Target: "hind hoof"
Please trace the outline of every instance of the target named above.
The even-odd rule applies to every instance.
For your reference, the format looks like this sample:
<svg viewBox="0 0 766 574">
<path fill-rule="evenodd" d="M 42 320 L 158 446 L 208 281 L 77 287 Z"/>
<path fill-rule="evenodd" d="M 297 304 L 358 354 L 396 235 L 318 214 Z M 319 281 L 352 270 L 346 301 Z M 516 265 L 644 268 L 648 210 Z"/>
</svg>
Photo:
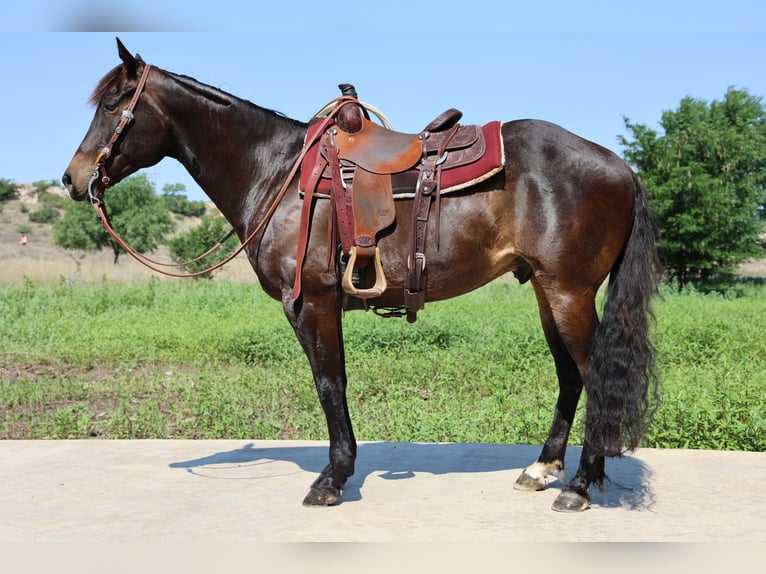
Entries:
<svg viewBox="0 0 766 574">
<path fill-rule="evenodd" d="M 524 491 L 539 491 L 545 489 L 546 486 L 545 477 L 535 477 L 524 471 L 517 479 L 513 487 L 515 490 Z"/>
<path fill-rule="evenodd" d="M 562 491 L 551 506 L 554 511 L 571 513 L 585 511 L 590 505 L 590 498 L 588 495 L 584 496 L 583 495 L 573 491 Z"/>
<path fill-rule="evenodd" d="M 324 507 L 334 505 L 340 497 L 340 492 L 334 493 L 325 492 L 313 487 L 312 487 L 304 499 L 302 505 L 310 507 Z"/>
</svg>

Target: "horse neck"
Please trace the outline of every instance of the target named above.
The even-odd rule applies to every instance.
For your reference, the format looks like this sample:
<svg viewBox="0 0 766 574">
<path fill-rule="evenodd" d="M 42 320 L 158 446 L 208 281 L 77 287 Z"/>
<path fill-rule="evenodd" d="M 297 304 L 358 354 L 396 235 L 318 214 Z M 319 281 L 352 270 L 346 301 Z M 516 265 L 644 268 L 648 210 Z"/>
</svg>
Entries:
<svg viewBox="0 0 766 574">
<path fill-rule="evenodd" d="M 306 131 L 306 125 L 198 82 L 190 78 L 167 74 L 172 80 L 167 89 L 173 90 L 162 99 L 168 103 L 165 110 L 173 120 L 174 151 L 170 154 L 181 163 L 223 214 L 241 235 L 246 234 L 248 227 L 267 211 L 271 202 L 286 178 L 301 150 Z"/>
</svg>

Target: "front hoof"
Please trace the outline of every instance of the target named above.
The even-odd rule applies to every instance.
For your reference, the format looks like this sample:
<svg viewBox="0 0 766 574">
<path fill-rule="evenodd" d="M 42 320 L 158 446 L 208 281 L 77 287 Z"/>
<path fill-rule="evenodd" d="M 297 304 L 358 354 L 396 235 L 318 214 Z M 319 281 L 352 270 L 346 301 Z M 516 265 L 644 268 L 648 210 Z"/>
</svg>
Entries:
<svg viewBox="0 0 766 574">
<path fill-rule="evenodd" d="M 314 487 L 312 487 L 304 499 L 302 505 L 310 507 L 321 507 L 330 506 L 336 503 L 340 497 L 340 490 L 333 493 L 322 491 Z"/>
<path fill-rule="evenodd" d="M 590 497 L 587 493 L 583 495 L 574 491 L 562 491 L 552 505 L 552 510 L 559 512 L 567 512 L 569 513 L 585 511 L 590 505 Z"/>
<path fill-rule="evenodd" d="M 539 491 L 545 489 L 546 485 L 545 477 L 536 477 L 531 475 L 524 471 L 517 479 L 513 487 L 515 490 L 524 491 Z"/>
</svg>

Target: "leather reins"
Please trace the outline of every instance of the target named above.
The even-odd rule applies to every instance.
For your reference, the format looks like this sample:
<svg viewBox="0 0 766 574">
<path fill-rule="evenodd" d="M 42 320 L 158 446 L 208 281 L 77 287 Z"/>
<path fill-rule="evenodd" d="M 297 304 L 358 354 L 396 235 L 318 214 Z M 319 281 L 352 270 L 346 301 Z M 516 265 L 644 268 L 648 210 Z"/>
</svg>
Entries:
<svg viewBox="0 0 766 574">
<path fill-rule="evenodd" d="M 122 112 L 120 121 L 115 128 L 108 143 L 98 154 L 88 185 L 88 196 L 102 225 L 115 242 L 142 265 L 165 276 L 180 278 L 193 278 L 209 273 L 223 266 L 235 258 L 263 229 L 277 208 L 294 178 L 305 156 L 310 148 L 332 122 L 344 103 L 357 101 L 345 95 L 331 100 L 316 116 L 327 114 L 321 121 L 323 125 L 314 133 L 318 134 L 310 141 L 305 141 L 302 149 L 287 177 L 260 223 L 248 236 L 234 252 L 221 261 L 201 271 L 181 274 L 164 270 L 160 267 L 180 267 L 194 263 L 206 257 L 216 250 L 235 233 L 233 229 L 206 252 L 192 260 L 182 263 L 163 263 L 155 261 L 137 252 L 113 229 L 107 213 L 104 199 L 93 194 L 93 185 L 100 177 L 105 189 L 110 187 L 110 180 L 104 162 L 110 157 L 113 148 L 127 125 L 134 120 L 134 110 L 146 83 L 152 65 L 146 64 L 136 88 L 127 108 Z"/>
</svg>

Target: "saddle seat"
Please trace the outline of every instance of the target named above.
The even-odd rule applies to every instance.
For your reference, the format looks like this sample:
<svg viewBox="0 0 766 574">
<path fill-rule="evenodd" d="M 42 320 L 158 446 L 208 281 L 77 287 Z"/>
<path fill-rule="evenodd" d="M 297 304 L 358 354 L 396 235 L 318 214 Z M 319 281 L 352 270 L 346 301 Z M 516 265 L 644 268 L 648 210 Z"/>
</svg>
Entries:
<svg viewBox="0 0 766 574">
<path fill-rule="evenodd" d="M 392 174 L 405 171 L 416 165 L 424 154 L 424 139 L 430 139 L 428 134 L 441 132 L 453 127 L 462 116 L 462 111 L 451 109 L 437 116 L 420 134 L 408 134 L 388 129 L 366 119 L 362 120 L 360 129 L 352 133 L 347 132 L 339 125 L 334 139 L 338 152 L 338 157 L 349 161 L 370 172 L 378 174 Z"/>
<path fill-rule="evenodd" d="M 418 162 L 422 154 L 422 143 L 417 135 L 412 135 L 389 130 L 371 121 L 365 119 L 362 127 L 357 133 L 349 133 L 337 128 L 334 138 L 339 158 L 346 160 L 372 173 L 381 174 L 390 174 L 400 172 L 410 168 Z"/>
</svg>

